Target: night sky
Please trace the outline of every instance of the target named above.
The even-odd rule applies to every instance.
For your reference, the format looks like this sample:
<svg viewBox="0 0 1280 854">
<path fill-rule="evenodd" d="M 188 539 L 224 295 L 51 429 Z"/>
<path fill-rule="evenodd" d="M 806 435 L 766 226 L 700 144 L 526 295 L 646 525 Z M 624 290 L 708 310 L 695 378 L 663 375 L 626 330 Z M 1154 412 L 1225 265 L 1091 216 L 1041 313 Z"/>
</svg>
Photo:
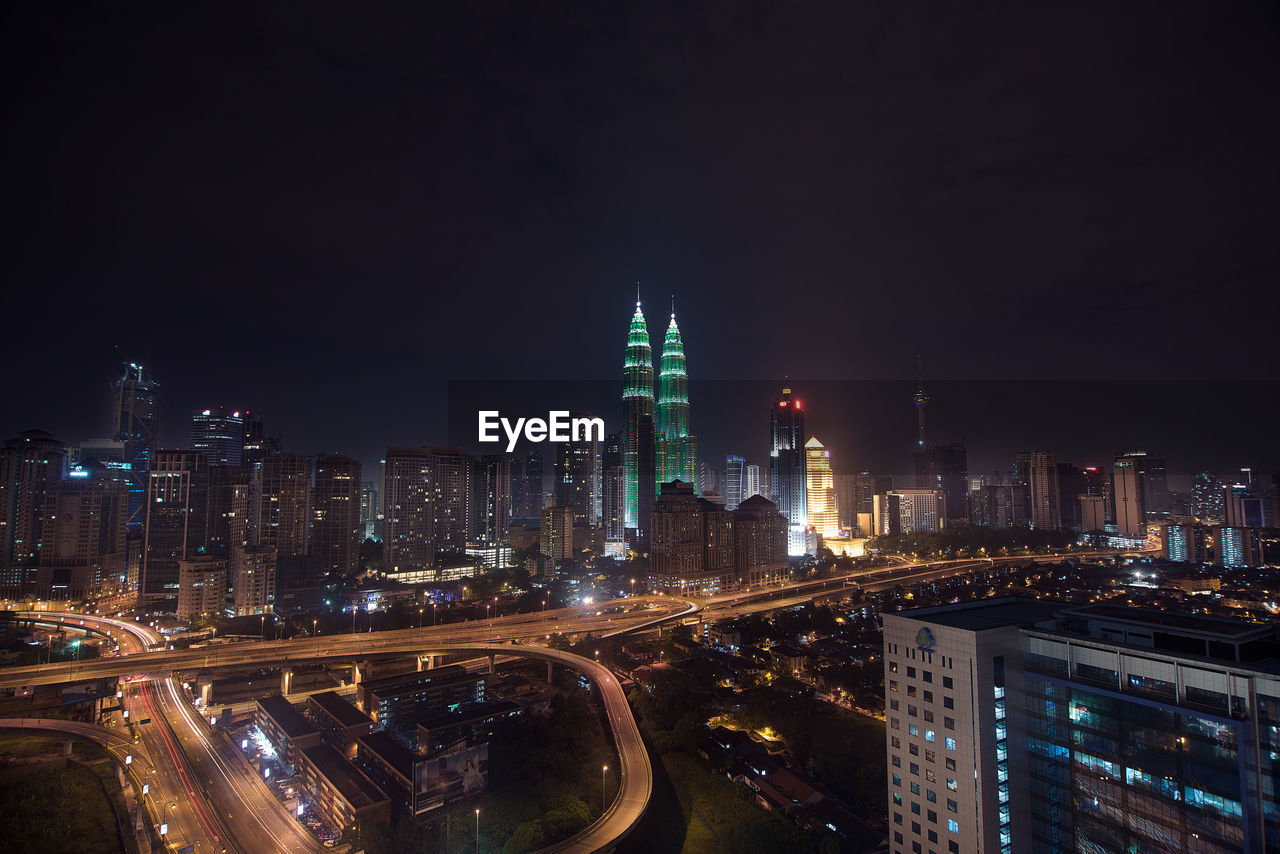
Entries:
<svg viewBox="0 0 1280 854">
<path fill-rule="evenodd" d="M 412 4 L 396 14 L 362 5 L 8 4 L 0 15 L 6 131 L 3 135 L 6 396 L 0 432 L 43 426 L 71 443 L 110 432 L 108 385 L 123 358 L 144 361 L 162 383 L 163 444 L 183 443 L 192 409 L 221 403 L 258 410 L 291 451 L 343 450 L 375 463 L 383 446 L 446 441 L 449 380 L 620 380 L 627 322 L 639 281 L 656 348 L 673 293 L 694 380 L 911 380 L 919 353 L 931 382 L 1014 380 L 993 410 L 936 401 L 942 439 L 966 438 L 974 471 L 1007 463 L 1013 440 L 1037 447 L 1081 440 L 1056 380 L 1122 380 L 1091 413 L 1124 411 L 1115 436 L 1097 432 L 1096 462 L 1123 440 L 1164 451 L 1172 469 L 1241 464 L 1278 468 L 1276 319 L 1280 316 L 1280 6 L 1243 2 L 1071 4 L 1055 11 L 1018 3 L 625 5 L 618 3 Z M 764 450 L 768 400 L 741 402 L 743 417 L 722 428 L 693 398 L 693 422 L 711 456 Z M 828 443 L 886 470 L 903 471 L 909 446 L 872 448 L 838 435 Z M 888 395 L 867 418 L 915 427 L 909 398 L 896 409 Z M 1147 425 L 1133 415 L 1161 397 Z"/>
</svg>

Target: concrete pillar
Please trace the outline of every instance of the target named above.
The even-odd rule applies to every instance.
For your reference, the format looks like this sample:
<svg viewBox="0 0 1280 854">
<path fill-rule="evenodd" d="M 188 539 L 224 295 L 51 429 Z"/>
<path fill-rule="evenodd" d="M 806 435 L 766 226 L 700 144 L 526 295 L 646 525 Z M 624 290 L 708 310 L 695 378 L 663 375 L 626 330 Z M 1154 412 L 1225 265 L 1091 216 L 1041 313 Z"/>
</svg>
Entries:
<svg viewBox="0 0 1280 854">
<path fill-rule="evenodd" d="M 496 669 L 496 655 L 491 653 L 488 658 L 489 658 L 489 675 L 495 675 Z"/>
<path fill-rule="evenodd" d="M 432 654 L 428 653 L 416 656 L 417 668 L 418 671 L 429 670 L 434 669 L 436 665 L 436 656 Z"/>
<path fill-rule="evenodd" d="M 554 662 L 548 659 L 547 664 L 547 675 L 546 680 L 549 686 L 553 681 L 553 674 Z"/>
<path fill-rule="evenodd" d="M 201 702 L 206 709 L 212 704 L 212 677 L 207 675 L 197 677 L 197 685 Z"/>
<path fill-rule="evenodd" d="M 291 693 L 293 672 L 293 668 L 289 667 L 281 668 L 281 677 L 280 690 L 281 696 L 287 697 Z"/>
</svg>

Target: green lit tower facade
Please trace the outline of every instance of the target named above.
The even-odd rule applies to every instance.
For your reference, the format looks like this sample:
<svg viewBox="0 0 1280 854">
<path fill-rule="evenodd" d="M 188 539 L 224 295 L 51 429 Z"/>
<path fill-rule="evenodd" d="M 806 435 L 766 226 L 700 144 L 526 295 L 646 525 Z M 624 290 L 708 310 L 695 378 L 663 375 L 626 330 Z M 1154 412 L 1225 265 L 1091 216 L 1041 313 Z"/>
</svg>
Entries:
<svg viewBox="0 0 1280 854">
<path fill-rule="evenodd" d="M 651 345 L 638 294 L 635 311 L 630 323 L 624 366 L 624 382 L 623 397 L 625 430 L 622 437 L 625 486 L 625 527 L 632 529 L 640 528 L 641 505 L 640 473 L 642 458 L 650 462 L 653 458 L 653 448 L 641 448 L 642 443 L 652 442 L 654 410 L 654 377 Z M 651 507 L 654 488 L 653 480 L 651 476 L 647 479 L 648 503 Z"/>
<path fill-rule="evenodd" d="M 676 320 L 674 306 L 665 336 L 660 364 L 655 424 L 658 456 L 656 471 L 657 483 L 679 480 L 696 485 L 696 446 L 689 430 L 688 377 L 682 339 Z"/>
</svg>

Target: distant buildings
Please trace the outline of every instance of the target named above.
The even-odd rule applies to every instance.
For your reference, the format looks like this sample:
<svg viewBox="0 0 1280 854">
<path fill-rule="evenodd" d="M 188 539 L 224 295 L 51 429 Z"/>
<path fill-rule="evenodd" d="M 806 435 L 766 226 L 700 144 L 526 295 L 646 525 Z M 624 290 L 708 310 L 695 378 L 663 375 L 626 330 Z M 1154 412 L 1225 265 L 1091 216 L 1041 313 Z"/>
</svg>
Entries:
<svg viewBox="0 0 1280 854">
<path fill-rule="evenodd" d="M 274 611 L 277 557 L 275 550 L 268 546 L 248 546 L 233 551 L 229 570 L 232 586 L 233 600 L 232 605 L 234 614 L 238 616 L 268 614 Z"/>
<path fill-rule="evenodd" d="M 1223 483 L 1216 473 L 1203 471 L 1195 474 L 1192 479 L 1192 513 L 1202 520 L 1221 520 L 1223 516 Z"/>
<path fill-rule="evenodd" d="M 1031 506 L 1031 523 L 1034 528 L 1045 530 L 1059 530 L 1062 526 L 1060 507 L 1060 494 L 1057 461 L 1053 451 L 1043 450 L 1027 452 L 1030 478 L 1029 483 Z"/>
<path fill-rule="evenodd" d="M 916 451 L 913 455 L 915 467 L 915 489 L 934 489 L 942 491 L 945 501 L 945 518 L 956 524 L 962 524 L 968 520 L 968 490 L 967 450 L 962 442 Z"/>
<path fill-rule="evenodd" d="M 131 362 L 122 364 L 122 373 L 113 385 L 115 400 L 112 439 L 124 444 L 124 457 L 131 473 L 129 527 L 134 531 L 140 530 L 145 514 L 143 503 L 147 490 L 147 475 L 151 467 L 151 456 L 157 445 L 157 429 L 159 384 L 139 365 Z"/>
<path fill-rule="evenodd" d="M 384 561 L 389 571 L 408 571 L 434 566 L 438 550 L 461 551 L 465 549 L 467 531 L 469 458 L 457 447 L 388 447 L 385 459 L 385 507 L 383 525 Z"/>
<path fill-rule="evenodd" d="M 539 552 L 553 562 L 568 559 L 573 556 L 573 533 L 574 513 L 572 508 L 555 505 L 542 508 L 539 536 Z"/>
<path fill-rule="evenodd" d="M 43 430 L 25 431 L 7 442 L 0 452 L 0 566 L 35 566 L 39 561 L 40 544 L 46 515 L 44 508 L 52 489 L 62 480 L 66 467 L 66 451 L 62 443 Z"/>
<path fill-rule="evenodd" d="M 211 466 L 241 466 L 245 434 L 245 424 L 240 412 L 221 408 L 200 410 L 193 415 L 190 433 L 190 448 L 207 455 Z"/>
<path fill-rule="evenodd" d="M 592 504 L 592 495 L 594 471 L 598 442 L 593 436 L 589 435 L 579 440 L 559 443 L 555 446 L 556 454 L 553 490 L 554 501 L 559 506 L 572 508 L 574 524 L 579 527 L 591 527 L 595 522 Z M 571 417 L 578 418 L 591 416 L 576 411 Z"/>
<path fill-rule="evenodd" d="M 806 459 L 804 449 L 804 418 L 802 401 L 793 397 L 791 388 L 785 388 L 774 401 L 770 411 L 770 498 L 789 522 L 788 550 L 791 555 L 801 555 L 807 553 L 809 545 L 807 533 Z"/>
<path fill-rule="evenodd" d="M 874 527 L 877 534 L 935 533 L 946 527 L 945 498 L 940 489 L 894 489 L 876 497 Z"/>
<path fill-rule="evenodd" d="M 508 543 L 508 529 L 512 515 L 512 503 L 511 486 L 512 480 L 511 459 L 504 455 L 488 454 L 475 459 L 472 464 L 471 485 L 471 529 L 468 541 L 475 544 L 491 546 Z"/>
<path fill-rule="evenodd" d="M 730 454 L 726 458 L 723 481 L 723 493 L 725 500 L 725 506 L 729 509 L 735 509 L 747 496 L 746 491 L 746 476 L 747 460 L 741 456 Z"/>
<path fill-rule="evenodd" d="M 1141 460 L 1127 455 L 1117 455 L 1113 468 L 1113 500 L 1112 505 L 1115 515 L 1116 532 L 1119 536 L 1129 538 L 1139 538 L 1145 535 L 1146 528 L 1143 506 L 1143 490 Z"/>
<path fill-rule="evenodd" d="M 361 536 L 361 486 L 362 466 L 360 462 L 342 454 L 328 454 L 317 457 L 314 466 L 314 483 L 312 492 L 311 553 L 319 559 L 325 572 L 339 578 L 355 571 L 359 568 Z M 264 462 L 264 473 L 268 466 Z"/>
<path fill-rule="evenodd" d="M 299 454 L 283 453 L 268 455 L 261 463 L 261 485 L 258 538 L 258 544 L 273 547 L 281 558 L 307 556 L 310 550 L 311 520 L 312 459 Z"/>
<path fill-rule="evenodd" d="M 806 497 L 807 505 L 806 512 L 809 523 L 820 537 L 827 539 L 836 538 L 841 535 L 839 515 L 836 502 L 835 478 L 830 461 L 830 451 L 815 437 L 810 437 L 805 446 Z"/>
<path fill-rule="evenodd" d="M 656 483 L 663 483 L 678 480 L 693 484 L 699 472 L 696 450 L 696 441 L 690 434 L 690 411 L 686 362 L 681 334 L 677 325 L 673 305 L 673 309 L 664 340 L 658 379 L 658 392 L 655 409 Z"/>
<path fill-rule="evenodd" d="M 646 525 L 642 520 L 642 505 L 652 506 L 652 500 L 645 501 L 643 496 L 654 491 L 656 464 L 652 459 L 652 447 L 656 434 L 654 421 L 655 409 L 652 352 L 646 323 L 638 296 L 630 323 L 624 363 L 623 413 L 624 429 L 622 437 L 626 492 L 625 527 L 638 531 L 637 540 L 647 541 Z M 642 464 L 646 455 L 650 458 L 646 470 L 647 477 L 642 479 Z"/>
<path fill-rule="evenodd" d="M 177 615 L 179 619 L 188 620 L 208 615 L 220 615 L 224 608 L 227 589 L 228 562 L 225 558 L 200 557 L 178 560 Z"/>
<path fill-rule="evenodd" d="M 616 434 L 611 434 L 605 437 L 602 453 L 602 511 L 606 554 L 620 558 L 626 555 L 625 528 L 626 497 L 625 486 L 625 468 L 623 459 L 621 438 Z"/>
<path fill-rule="evenodd" d="M 144 603 L 178 595 L 179 567 L 181 561 L 209 555 L 209 468 L 207 455 L 192 451 L 155 451 L 147 478 L 140 587 L 140 598 Z"/>
</svg>

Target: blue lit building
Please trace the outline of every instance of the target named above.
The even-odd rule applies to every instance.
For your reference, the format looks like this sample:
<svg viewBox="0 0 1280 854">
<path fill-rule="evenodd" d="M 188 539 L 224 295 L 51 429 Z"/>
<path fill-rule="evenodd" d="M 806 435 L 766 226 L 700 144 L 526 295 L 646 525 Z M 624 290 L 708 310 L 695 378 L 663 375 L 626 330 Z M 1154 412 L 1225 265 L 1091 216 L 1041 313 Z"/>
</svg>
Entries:
<svg viewBox="0 0 1280 854">
<path fill-rule="evenodd" d="M 1280 849 L 1280 663 L 1275 659 L 1276 629 L 1272 626 L 1106 605 L 1074 607 L 1009 597 L 884 615 L 891 852 L 1098 852 L 1181 851 L 1218 853 Z"/>
</svg>

